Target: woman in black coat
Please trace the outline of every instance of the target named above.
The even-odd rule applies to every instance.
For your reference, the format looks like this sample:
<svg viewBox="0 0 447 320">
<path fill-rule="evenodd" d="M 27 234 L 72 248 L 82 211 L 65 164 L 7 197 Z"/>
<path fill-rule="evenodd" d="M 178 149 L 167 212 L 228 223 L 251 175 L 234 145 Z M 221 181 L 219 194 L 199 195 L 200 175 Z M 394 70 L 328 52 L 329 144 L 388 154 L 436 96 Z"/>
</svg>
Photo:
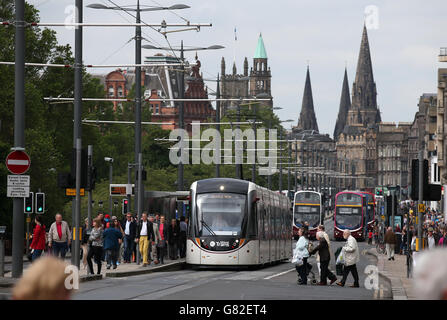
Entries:
<svg viewBox="0 0 447 320">
<path fill-rule="evenodd" d="M 325 239 L 322 232 L 318 231 L 316 235 L 316 239 L 319 240 L 319 245 L 309 252 L 310 255 L 314 254 L 317 252 L 319 253 L 320 261 L 320 266 L 321 272 L 319 285 L 327 285 L 327 279 L 331 280 L 330 285 L 337 281 L 337 278 L 328 268 L 330 260 L 330 253 L 328 244 Z"/>
</svg>

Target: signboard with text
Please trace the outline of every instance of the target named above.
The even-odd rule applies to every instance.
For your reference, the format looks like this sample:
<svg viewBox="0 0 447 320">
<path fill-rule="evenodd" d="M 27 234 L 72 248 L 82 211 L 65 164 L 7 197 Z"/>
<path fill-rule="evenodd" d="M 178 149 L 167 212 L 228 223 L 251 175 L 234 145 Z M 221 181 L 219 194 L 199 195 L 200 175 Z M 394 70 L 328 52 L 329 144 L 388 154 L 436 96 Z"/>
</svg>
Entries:
<svg viewBox="0 0 447 320">
<path fill-rule="evenodd" d="M 8 175 L 7 178 L 7 197 L 12 197 L 25 198 L 29 197 L 30 189 L 30 176 L 28 175 Z"/>
</svg>

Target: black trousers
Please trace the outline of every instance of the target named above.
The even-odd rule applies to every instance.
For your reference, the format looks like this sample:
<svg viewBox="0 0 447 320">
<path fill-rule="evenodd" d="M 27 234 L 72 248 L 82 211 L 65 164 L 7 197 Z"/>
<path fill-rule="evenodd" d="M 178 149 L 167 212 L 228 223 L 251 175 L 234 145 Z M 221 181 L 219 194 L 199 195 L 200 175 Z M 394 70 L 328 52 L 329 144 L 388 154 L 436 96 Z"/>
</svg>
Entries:
<svg viewBox="0 0 447 320">
<path fill-rule="evenodd" d="M 343 278 L 342 278 L 341 282 L 344 286 L 350 271 L 351 272 L 354 279 L 354 284 L 355 286 L 359 286 L 359 279 L 358 272 L 356 266 L 356 264 L 349 266 L 344 266 L 343 274 Z"/>
<path fill-rule="evenodd" d="M 331 280 L 335 280 L 338 278 L 328 269 L 329 263 L 329 261 L 320 261 L 320 268 L 321 272 L 320 277 L 320 282 L 323 283 L 327 283 L 327 279 Z"/>
<path fill-rule="evenodd" d="M 303 258 L 303 264 L 300 266 L 296 266 L 296 269 L 300 277 L 303 284 L 307 284 L 307 259 L 309 258 Z"/>
<path fill-rule="evenodd" d="M 92 257 L 94 257 L 94 259 L 98 266 L 98 270 L 97 274 L 100 274 L 101 272 L 102 258 L 103 251 L 103 247 L 94 246 L 90 246 L 89 251 L 87 256 L 87 260 L 89 271 L 92 274 L 94 274 L 92 261 Z"/>
</svg>

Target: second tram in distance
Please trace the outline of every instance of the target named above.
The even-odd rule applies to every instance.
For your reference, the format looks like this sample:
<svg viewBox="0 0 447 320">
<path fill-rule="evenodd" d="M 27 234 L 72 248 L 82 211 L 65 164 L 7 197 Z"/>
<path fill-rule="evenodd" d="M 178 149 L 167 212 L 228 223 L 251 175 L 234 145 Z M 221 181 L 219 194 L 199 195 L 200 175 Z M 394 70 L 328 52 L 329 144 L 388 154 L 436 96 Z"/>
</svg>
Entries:
<svg viewBox="0 0 447 320">
<path fill-rule="evenodd" d="M 356 191 L 345 191 L 337 193 L 335 201 L 334 222 L 334 238 L 337 240 L 343 240 L 343 231 L 346 229 L 350 230 L 353 237 L 360 240 L 365 240 L 367 235 L 368 213 L 368 199 L 366 195 Z"/>
<path fill-rule="evenodd" d="M 309 234 L 309 238 L 315 238 L 318 226 L 323 223 L 323 208 L 322 197 L 321 193 L 314 191 L 307 190 L 303 190 L 295 193 L 294 199 L 293 210 L 293 236 L 296 241 L 298 238 L 298 229 L 303 226 L 305 222 L 308 222 Z"/>
<path fill-rule="evenodd" d="M 186 263 L 198 266 L 241 266 L 260 265 L 289 259 L 292 255 L 292 214 L 288 197 L 276 192 L 267 189 L 248 181 L 228 178 L 212 178 L 194 182 L 191 186 L 190 194 L 191 208 L 187 241 Z"/>
</svg>

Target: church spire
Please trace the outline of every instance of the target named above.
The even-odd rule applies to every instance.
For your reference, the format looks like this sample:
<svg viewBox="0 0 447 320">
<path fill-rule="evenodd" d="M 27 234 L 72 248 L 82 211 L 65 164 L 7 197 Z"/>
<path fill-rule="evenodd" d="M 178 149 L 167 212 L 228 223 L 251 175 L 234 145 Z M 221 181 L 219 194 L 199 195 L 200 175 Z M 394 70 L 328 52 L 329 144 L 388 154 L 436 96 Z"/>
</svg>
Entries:
<svg viewBox="0 0 447 320">
<path fill-rule="evenodd" d="M 347 73 L 347 69 L 345 68 L 344 78 L 342 87 L 342 91 L 340 101 L 338 116 L 336 124 L 334 131 L 334 137 L 335 141 L 338 138 L 339 134 L 343 132 L 345 126 L 347 121 L 348 112 L 351 106 L 348 78 Z"/>
<path fill-rule="evenodd" d="M 366 25 L 364 25 L 358 61 L 355 80 L 352 90 L 352 96 L 353 94 L 352 103 L 353 107 L 364 109 L 377 109 L 376 94 L 376 86 L 374 81 L 368 36 Z"/>
<path fill-rule="evenodd" d="M 306 79 L 303 97 L 302 103 L 302 107 L 298 123 L 297 129 L 301 131 L 302 130 L 314 130 L 318 132 L 318 127 L 315 114 L 313 100 L 311 84 L 310 77 L 309 66 L 307 69 Z"/>
</svg>

